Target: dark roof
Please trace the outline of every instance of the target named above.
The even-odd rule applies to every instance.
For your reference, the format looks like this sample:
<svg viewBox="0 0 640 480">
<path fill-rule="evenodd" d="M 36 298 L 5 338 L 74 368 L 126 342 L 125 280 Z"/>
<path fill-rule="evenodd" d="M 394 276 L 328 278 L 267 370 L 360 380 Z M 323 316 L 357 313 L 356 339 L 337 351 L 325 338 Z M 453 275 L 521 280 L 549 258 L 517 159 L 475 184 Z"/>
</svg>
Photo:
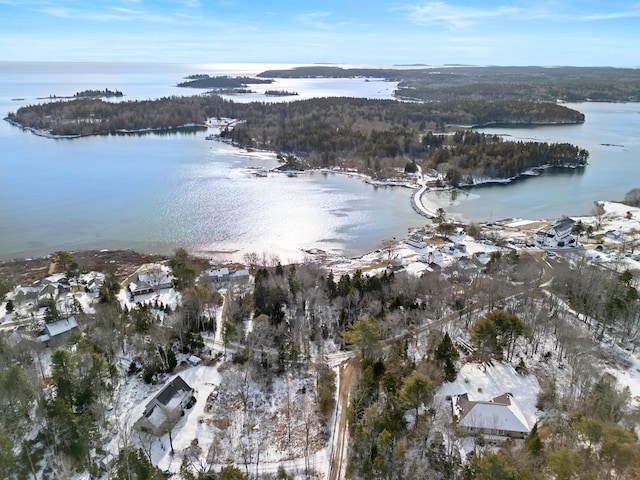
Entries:
<svg viewBox="0 0 640 480">
<path fill-rule="evenodd" d="M 558 229 L 570 228 L 575 222 L 576 221 L 568 217 L 565 217 L 556 223 L 553 227 L 553 228 Z"/>
<path fill-rule="evenodd" d="M 190 392 L 192 389 L 178 374 L 171 382 L 166 385 L 163 389 L 156 397 L 157 401 L 163 405 L 167 405 L 170 401 L 177 393 L 181 391 L 186 392 Z"/>
</svg>

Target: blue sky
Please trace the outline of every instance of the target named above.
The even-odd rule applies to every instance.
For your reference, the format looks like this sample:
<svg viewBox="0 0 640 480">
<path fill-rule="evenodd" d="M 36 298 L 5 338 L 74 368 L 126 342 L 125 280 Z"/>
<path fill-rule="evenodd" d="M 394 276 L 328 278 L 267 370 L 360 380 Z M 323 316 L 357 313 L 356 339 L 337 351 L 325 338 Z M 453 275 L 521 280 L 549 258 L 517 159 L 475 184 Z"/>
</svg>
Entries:
<svg viewBox="0 0 640 480">
<path fill-rule="evenodd" d="M 432 64 L 521 65 L 640 66 L 640 2 L 621 1 L 563 0 L 432 1 L 412 0 L 326 0 L 322 1 L 296 0 L 110 0 L 0 0 L 0 60 L 67 61 L 137 61 L 192 63 L 263 63 Z"/>
</svg>

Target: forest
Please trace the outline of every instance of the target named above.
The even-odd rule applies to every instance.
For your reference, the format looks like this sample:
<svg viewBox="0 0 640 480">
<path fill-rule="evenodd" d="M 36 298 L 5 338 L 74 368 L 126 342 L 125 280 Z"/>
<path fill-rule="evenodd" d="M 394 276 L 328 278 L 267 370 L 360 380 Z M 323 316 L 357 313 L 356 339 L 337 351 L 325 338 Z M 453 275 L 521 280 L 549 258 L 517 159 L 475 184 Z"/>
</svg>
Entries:
<svg viewBox="0 0 640 480">
<path fill-rule="evenodd" d="M 175 97 L 156 100 L 112 103 L 99 100 L 79 99 L 72 102 L 53 102 L 24 107 L 8 115 L 7 120 L 23 127 L 47 132 L 55 136 L 70 136 L 129 132 L 144 129 L 166 130 L 182 126 L 202 125 L 207 119 L 224 117 L 244 120 L 232 129 L 222 131 L 220 136 L 229 139 L 239 146 L 262 149 L 299 156 L 311 167 L 339 167 L 354 168 L 377 178 L 390 178 L 409 164 L 417 164 L 449 174 L 451 183 L 460 184 L 471 178 L 490 177 L 514 177 L 532 168 L 551 166 L 585 166 L 588 152 L 569 145 L 550 145 L 502 142 L 498 137 L 472 137 L 481 139 L 470 144 L 471 133 L 466 136 L 467 146 L 442 134 L 458 130 L 465 126 L 493 124 L 559 124 L 584 122 L 584 114 L 558 104 L 515 101 L 452 100 L 444 102 L 422 103 L 352 98 L 323 98 L 281 103 L 237 103 L 212 95 L 193 97 Z"/>
<path fill-rule="evenodd" d="M 177 86 L 180 87 L 212 89 L 244 88 L 252 84 L 269 84 L 274 83 L 272 79 L 245 77 L 215 76 L 212 77 L 206 74 L 196 74 L 188 77 L 187 81 L 178 83 Z"/>
<path fill-rule="evenodd" d="M 335 371 L 328 366 L 328 352 L 336 347 L 353 351 L 340 373 L 340 390 L 352 389 L 345 410 L 348 426 L 347 478 L 359 479 L 548 479 L 597 478 L 636 479 L 640 466 L 640 444 L 634 431 L 639 417 L 628 389 L 617 387 L 614 372 L 628 367 L 629 357 L 606 345 L 619 345 L 622 351 L 636 352 L 640 329 L 640 304 L 635 275 L 627 270 L 616 272 L 582 261 L 545 263 L 538 254 L 497 249 L 483 268 L 470 269 L 459 263 L 418 277 L 386 270 L 368 273 L 358 270 L 337 274 L 313 262 L 283 265 L 276 256 L 248 253 L 245 257 L 256 283 L 223 290 L 199 275 L 201 263 L 180 249 L 167 261 L 183 300 L 172 308 L 151 301 L 123 308 L 120 278 L 103 265 L 104 280 L 92 309 L 73 306 L 80 328 L 59 345 L 48 349 L 22 336 L 0 334 L 0 456 L 0 477 L 11 479 L 70 477 L 85 470 L 100 478 L 101 438 L 117 428 L 121 447 L 107 474 L 115 480 L 163 478 L 152 460 L 158 439 L 124 425 L 115 425 L 108 413 L 128 384 L 161 381 L 168 373 L 186 369 L 178 360 L 192 354 L 208 359 L 206 339 L 219 328 L 229 358 L 218 365 L 224 379 L 215 397 L 199 398 L 212 413 L 213 443 L 201 440 L 175 450 L 181 478 L 202 480 L 256 478 L 294 478 L 283 466 L 276 474 L 258 474 L 261 448 L 278 444 L 285 451 L 296 443 L 304 459 L 305 478 L 320 478 L 309 461 L 312 450 L 326 444 L 336 402 L 342 402 Z M 509 440 L 490 445 L 483 435 L 468 435 L 458 428 L 447 401 L 437 392 L 454 382 L 469 364 L 516 369 L 514 374 L 539 385 L 536 401 L 538 421 L 522 441 Z M 84 264 L 69 252 L 56 252 L 52 257 L 69 281 L 98 265 Z M 279 420 L 254 427 L 270 402 L 279 404 Z M 43 302 L 44 322 L 53 322 L 63 315 L 54 302 Z M 0 306 L 22 312 L 30 299 L 13 295 Z M 13 290 L 19 275 L 0 279 L 2 298 Z M 466 227 L 480 240 L 489 238 L 478 225 Z M 240 444 L 228 431 L 242 431 Z M 461 439 L 467 438 L 466 456 L 461 453 Z M 214 320 L 221 313 L 222 327 Z"/>
<path fill-rule="evenodd" d="M 457 65 L 432 67 L 424 66 L 414 66 L 410 68 L 348 68 L 322 66 L 300 67 L 287 70 L 272 70 L 263 72 L 257 77 L 266 78 L 312 78 L 316 77 L 345 78 L 362 77 L 400 82 L 394 96 L 398 98 L 425 101 L 444 101 L 453 99 L 500 100 L 518 100 L 542 102 L 581 102 L 590 101 L 613 102 L 640 102 L 640 70 L 629 68 L 594 67 L 502 67 L 494 66 L 486 67 Z"/>
</svg>

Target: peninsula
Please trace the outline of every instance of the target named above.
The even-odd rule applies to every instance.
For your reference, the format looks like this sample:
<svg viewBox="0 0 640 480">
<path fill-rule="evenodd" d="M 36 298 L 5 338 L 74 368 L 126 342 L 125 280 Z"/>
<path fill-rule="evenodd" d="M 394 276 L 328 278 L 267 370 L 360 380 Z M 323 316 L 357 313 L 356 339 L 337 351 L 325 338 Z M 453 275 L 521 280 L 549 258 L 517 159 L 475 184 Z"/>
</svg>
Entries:
<svg viewBox="0 0 640 480">
<path fill-rule="evenodd" d="M 77 136 L 103 134 L 116 134 L 204 125 L 209 118 L 231 118 L 239 120 L 233 129 L 222 129 L 220 136 L 241 147 L 258 148 L 301 158 L 307 168 L 322 167 L 351 168 L 377 179 L 389 178 L 396 175 L 398 169 L 416 171 L 416 166 L 444 173 L 451 185 L 474 184 L 476 179 L 491 177 L 512 178 L 534 169 L 550 167 L 585 167 L 588 157 L 588 151 L 569 144 L 549 144 L 537 142 L 506 142 L 496 136 L 480 134 L 469 129 L 470 125 L 487 124 L 552 125 L 584 123 L 584 114 L 556 103 L 527 102 L 510 100 L 490 101 L 462 99 L 443 102 L 424 103 L 354 98 L 320 98 L 284 103 L 236 103 L 214 95 L 163 98 L 155 100 L 116 103 L 93 99 L 53 102 L 24 107 L 8 114 L 6 120 L 16 125 L 47 136 Z"/>
</svg>

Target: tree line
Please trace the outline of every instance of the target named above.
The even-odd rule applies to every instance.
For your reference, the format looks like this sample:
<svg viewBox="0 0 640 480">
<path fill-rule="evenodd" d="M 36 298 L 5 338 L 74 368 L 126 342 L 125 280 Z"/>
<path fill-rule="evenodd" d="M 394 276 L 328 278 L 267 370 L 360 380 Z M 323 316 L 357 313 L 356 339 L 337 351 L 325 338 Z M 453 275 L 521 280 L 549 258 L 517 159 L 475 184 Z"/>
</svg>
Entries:
<svg viewBox="0 0 640 480">
<path fill-rule="evenodd" d="M 409 162 L 421 162 L 426 167 L 451 172 L 452 183 L 457 184 L 462 178 L 487 176 L 512 177 L 531 168 L 551 165 L 564 166 L 584 166 L 588 152 L 567 144 L 553 145 L 539 143 L 503 142 L 497 137 L 475 136 L 471 133 L 459 134 L 448 140 L 433 133 L 445 130 L 447 125 L 467 125 L 493 123 L 576 123 L 584 121 L 584 114 L 556 104 L 512 101 L 492 102 L 461 100 L 432 103 L 417 103 L 351 98 L 325 98 L 286 103 L 258 103 L 240 104 L 211 95 L 196 97 L 172 97 L 155 100 L 112 103 L 99 100 L 80 99 L 72 102 L 53 102 L 21 108 L 7 117 L 10 121 L 26 127 L 48 131 L 54 135 L 81 135 L 113 133 L 143 129 L 165 129 L 188 125 L 201 125 L 209 117 L 226 117 L 244 120 L 232 129 L 221 132 L 221 136 L 245 147 L 257 147 L 303 157 L 310 167 L 352 167 L 376 177 L 389 178 Z"/>
<path fill-rule="evenodd" d="M 612 339 L 633 351 L 637 347 L 639 300 L 632 271 L 610 272 L 581 262 L 563 263 L 553 269 L 553 282 L 544 290 L 537 287 L 544 270 L 531 254 L 514 252 L 492 254 L 489 263 L 471 270 L 457 264 L 416 277 L 400 273 L 365 274 L 361 271 L 337 275 L 312 262 L 283 266 L 275 256 L 247 254 L 246 260 L 255 275 L 255 285 L 229 289 L 224 299 L 224 343 L 233 346 L 231 365 L 224 369 L 221 391 L 230 408 L 220 410 L 220 425 L 225 425 L 230 411 L 242 415 L 243 442 L 234 448 L 225 434 L 216 435 L 216 448 L 206 452 L 196 442 L 183 452 L 183 477 L 197 479 L 222 478 L 213 466 L 234 463 L 248 472 L 268 440 L 269 421 L 254 429 L 264 406 L 252 404 L 247 392 L 259 388 L 267 395 L 276 383 L 287 384 L 280 406 L 285 435 L 277 438 L 308 453 L 312 437 L 324 441 L 335 402 L 335 374 L 322 361 L 328 348 L 336 345 L 356 351 L 357 378 L 348 409 L 351 432 L 348 472 L 352 478 L 423 478 L 426 470 L 433 479 L 505 478 L 510 479 L 577 478 L 581 472 L 594 472 L 594 478 L 635 478 L 640 467 L 640 446 L 633 432 L 637 419 L 628 390 L 617 387 L 614 379 L 600 371 L 594 357 L 614 364 L 626 361 L 611 349 L 599 350 L 599 338 Z M 121 308 L 115 294 L 119 289 L 118 279 L 108 273 L 95 314 L 77 314 L 82 330 L 52 352 L 50 372 L 43 368 L 40 349 L 31 344 L 13 345 L 0 335 L 0 441 L 0 476 L 14 480 L 55 473 L 68 478 L 78 471 L 97 471 L 93 450 L 100 452 L 99 432 L 105 427 L 104 407 L 112 403 L 126 378 L 134 382 L 140 372 L 151 380 L 177 366 L 171 353 L 201 354 L 205 349 L 201 336 L 216 329 L 214 320 L 223 303 L 212 283 L 196 283 L 197 262 L 181 249 L 168 261 L 183 295 L 183 304 L 171 312 L 157 304 L 137 305 L 131 310 Z M 482 437 L 473 437 L 474 452 L 464 461 L 455 445 L 458 437 L 455 422 L 437 420 L 449 406 L 433 402 L 438 386 L 456 379 L 462 362 L 470 359 L 488 362 L 509 361 L 523 376 L 535 370 L 541 386 L 537 399 L 540 421 L 522 445 L 510 442 L 487 450 Z M 112 469 L 112 478 L 159 478 L 159 471 L 150 464 L 151 440 L 119 424 L 124 444 Z M 73 273 L 85 268 L 70 254 L 56 253 L 60 267 Z M 296 371 L 309 381 L 298 392 L 285 382 Z M 467 338 L 474 350 L 462 351 L 453 341 L 459 337 Z M 481 228 L 468 226 L 468 232 L 484 239 Z M 7 292 L 12 282 L 0 281 L 3 293 Z M 118 364 L 118 358 L 133 359 L 126 365 Z M 298 401 L 304 402 L 305 410 L 295 409 Z M 30 437 L 34 424 L 41 433 Z"/>
<path fill-rule="evenodd" d="M 501 67 L 453 66 L 427 67 L 417 66 L 407 69 L 347 68 L 324 66 L 309 66 L 283 70 L 271 70 L 260 73 L 257 77 L 268 78 L 349 78 L 362 77 L 400 82 L 394 94 L 397 98 L 426 101 L 447 101 L 452 99 L 485 100 L 522 100 L 540 102 L 555 102 L 559 100 L 567 102 L 601 101 L 606 102 L 637 102 L 640 98 L 640 71 L 631 68 L 593 67 Z"/>
</svg>

